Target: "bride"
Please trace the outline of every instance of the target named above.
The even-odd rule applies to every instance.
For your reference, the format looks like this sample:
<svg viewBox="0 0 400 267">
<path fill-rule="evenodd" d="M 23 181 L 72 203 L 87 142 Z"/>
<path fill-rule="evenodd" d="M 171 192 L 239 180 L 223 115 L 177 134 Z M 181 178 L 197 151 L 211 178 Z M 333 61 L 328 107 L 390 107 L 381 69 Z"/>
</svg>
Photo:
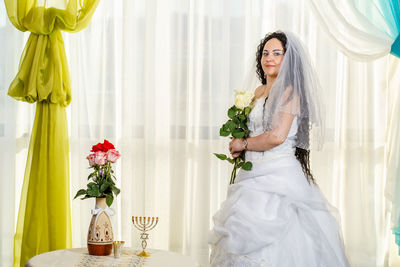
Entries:
<svg viewBox="0 0 400 267">
<path fill-rule="evenodd" d="M 309 156 L 311 139 L 318 147 L 322 142 L 320 109 L 317 95 L 319 86 L 316 75 L 313 71 L 309 59 L 299 40 L 292 34 L 277 31 L 269 34 L 261 41 L 256 54 L 256 73 L 262 84 L 255 90 L 252 110 L 249 116 L 250 137 L 246 139 L 233 139 L 228 146 L 233 157 L 237 157 L 244 152 L 246 159 L 254 163 L 251 171 L 241 171 L 236 178 L 236 182 L 229 187 L 227 199 L 213 218 L 215 226 L 210 232 L 211 256 L 211 266 L 241 266 L 245 267 L 258 266 L 289 267 L 334 267 L 349 266 L 344 250 L 337 210 L 329 204 L 320 191 L 310 169 Z"/>
</svg>

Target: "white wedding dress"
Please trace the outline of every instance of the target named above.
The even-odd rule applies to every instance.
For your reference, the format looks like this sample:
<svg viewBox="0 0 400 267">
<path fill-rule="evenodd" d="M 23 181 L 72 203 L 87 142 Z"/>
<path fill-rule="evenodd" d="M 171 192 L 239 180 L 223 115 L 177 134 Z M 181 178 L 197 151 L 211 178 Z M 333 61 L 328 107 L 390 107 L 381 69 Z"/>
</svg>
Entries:
<svg viewBox="0 0 400 267">
<path fill-rule="evenodd" d="M 297 131 L 297 118 L 293 122 L 287 138 L 283 144 L 264 152 L 246 151 L 246 159 L 254 163 L 251 171 L 240 171 L 234 184 L 229 186 L 227 198 L 213 218 L 215 226 L 210 233 L 209 242 L 212 248 L 211 257 L 211 266 L 247 267 L 258 266 L 285 267 L 336 267 L 349 266 L 345 253 L 338 220 L 335 216 L 339 217 L 336 209 L 329 204 L 316 185 L 308 182 L 303 172 L 300 164 L 294 155 L 295 149 L 294 145 Z M 264 132 L 262 123 L 264 98 L 259 98 L 249 116 L 249 122 L 250 136 L 256 136 Z"/>
</svg>

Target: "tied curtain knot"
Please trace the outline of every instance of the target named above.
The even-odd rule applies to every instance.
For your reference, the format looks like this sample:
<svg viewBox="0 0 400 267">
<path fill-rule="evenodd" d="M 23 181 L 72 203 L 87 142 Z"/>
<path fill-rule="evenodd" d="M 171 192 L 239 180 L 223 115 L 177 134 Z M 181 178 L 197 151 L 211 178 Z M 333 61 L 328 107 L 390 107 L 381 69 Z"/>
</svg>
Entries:
<svg viewBox="0 0 400 267">
<path fill-rule="evenodd" d="M 46 102 L 58 104 L 65 107 L 71 102 L 71 87 L 70 76 L 65 51 L 64 44 L 60 30 L 56 28 L 49 34 L 41 34 L 31 33 L 24 50 L 18 72 L 15 78 L 11 83 L 8 94 L 15 99 L 31 103 L 36 102 Z"/>
</svg>

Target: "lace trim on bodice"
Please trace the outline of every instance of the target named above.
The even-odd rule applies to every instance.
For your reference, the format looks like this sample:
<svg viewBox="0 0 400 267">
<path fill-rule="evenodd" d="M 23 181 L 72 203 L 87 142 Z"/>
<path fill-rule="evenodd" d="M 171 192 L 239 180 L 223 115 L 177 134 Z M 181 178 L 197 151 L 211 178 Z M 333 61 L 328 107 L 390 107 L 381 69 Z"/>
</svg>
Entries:
<svg viewBox="0 0 400 267">
<path fill-rule="evenodd" d="M 286 139 L 282 144 L 264 152 L 250 151 L 246 151 L 246 160 L 255 161 L 280 157 L 284 155 L 294 155 L 295 150 L 297 127 L 298 129 L 297 121 L 297 117 L 295 117 L 292 123 L 291 128 L 288 135 Z M 249 115 L 248 127 L 250 131 L 249 137 L 257 136 L 264 133 L 264 122 L 263 124 L 264 116 L 264 109 L 266 98 L 262 97 L 257 99 L 254 107 Z"/>
</svg>

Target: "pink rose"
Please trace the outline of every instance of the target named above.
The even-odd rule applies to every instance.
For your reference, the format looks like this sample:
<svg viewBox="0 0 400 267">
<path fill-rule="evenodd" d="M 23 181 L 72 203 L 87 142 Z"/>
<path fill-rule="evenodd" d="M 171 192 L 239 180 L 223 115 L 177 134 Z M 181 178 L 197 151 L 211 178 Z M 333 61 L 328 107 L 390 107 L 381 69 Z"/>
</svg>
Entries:
<svg viewBox="0 0 400 267">
<path fill-rule="evenodd" d="M 93 153 L 89 155 L 88 154 L 87 158 L 89 162 L 89 164 L 91 167 L 96 166 L 95 159 L 95 154 Z"/>
<path fill-rule="evenodd" d="M 95 165 L 102 165 L 106 164 L 107 156 L 107 154 L 101 151 L 95 151 L 97 152 L 93 153 L 94 157 L 94 161 Z"/>
<path fill-rule="evenodd" d="M 109 151 L 108 149 L 107 156 L 107 160 L 113 163 L 114 163 L 120 158 L 120 154 L 119 151 L 118 151 L 114 149 L 110 149 Z"/>
</svg>

